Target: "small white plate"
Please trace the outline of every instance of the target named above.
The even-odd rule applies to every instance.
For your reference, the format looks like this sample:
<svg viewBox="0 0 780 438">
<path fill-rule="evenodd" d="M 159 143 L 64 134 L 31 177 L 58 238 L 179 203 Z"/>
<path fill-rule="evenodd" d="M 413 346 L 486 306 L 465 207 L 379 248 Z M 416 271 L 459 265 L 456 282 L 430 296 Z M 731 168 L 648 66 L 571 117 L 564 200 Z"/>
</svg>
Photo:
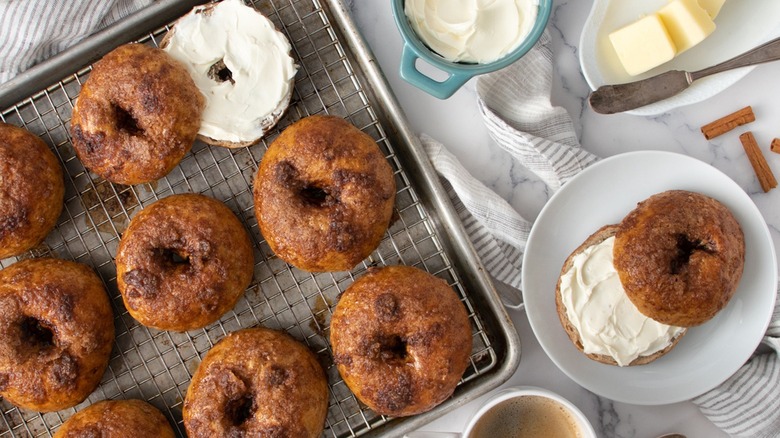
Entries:
<svg viewBox="0 0 780 438">
<path fill-rule="evenodd" d="M 523 261 L 522 280 L 524 301 L 531 326 L 542 347 L 555 364 L 578 384 L 599 395 L 621 402 L 646 405 L 666 404 L 687 400 L 702 394 L 723 382 L 745 363 L 760 342 L 772 315 L 777 285 L 776 258 L 768 228 L 760 212 L 745 192 L 725 174 L 705 163 L 685 155 L 656 151 L 642 151 L 617 155 L 594 164 L 567 183 L 545 205 L 531 231 Z M 560 270 L 567 256 L 593 232 L 603 225 L 617 223 L 641 201 L 656 193 L 672 189 L 680 189 L 698 192 L 713 197 L 728 207 L 743 228 L 746 248 L 744 272 L 737 290 L 729 304 L 710 321 L 700 326 L 691 328 L 671 352 L 648 365 L 625 367 L 606 365 L 590 360 L 571 343 L 560 323 L 555 306 L 555 289 Z"/>
<path fill-rule="evenodd" d="M 655 12 L 669 0 L 644 0 L 640 2 L 628 0 L 595 0 L 582 32 L 579 48 L 579 55 L 582 71 L 590 87 L 594 90 L 602 85 L 624 83 L 646 78 L 671 70 L 694 71 L 714 65 L 738 55 L 771 39 L 779 34 L 780 0 L 727 0 L 715 21 L 717 28 L 707 39 L 667 63 L 638 76 L 629 76 L 622 67 L 608 38 L 609 33 L 631 23 L 646 14 Z M 651 115 L 660 114 L 681 106 L 702 101 L 722 91 L 735 83 L 749 73 L 753 67 L 726 72 L 697 81 L 681 93 L 671 98 L 633 110 L 627 113 L 638 115 Z"/>
</svg>

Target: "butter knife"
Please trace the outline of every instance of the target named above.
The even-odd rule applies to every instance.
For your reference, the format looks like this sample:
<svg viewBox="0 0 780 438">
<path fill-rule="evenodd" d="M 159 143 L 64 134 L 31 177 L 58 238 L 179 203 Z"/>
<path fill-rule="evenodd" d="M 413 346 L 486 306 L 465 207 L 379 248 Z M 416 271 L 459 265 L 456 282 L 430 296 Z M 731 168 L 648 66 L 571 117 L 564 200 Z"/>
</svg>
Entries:
<svg viewBox="0 0 780 438">
<path fill-rule="evenodd" d="M 669 71 L 653 77 L 630 83 L 602 86 L 590 94 L 588 101 L 591 107 L 595 112 L 603 114 L 612 114 L 630 110 L 671 97 L 683 91 L 695 81 L 706 76 L 737 68 L 749 66 L 772 61 L 780 60 L 780 38 L 776 38 L 743 54 L 711 67 L 693 72 L 675 70 Z"/>
</svg>

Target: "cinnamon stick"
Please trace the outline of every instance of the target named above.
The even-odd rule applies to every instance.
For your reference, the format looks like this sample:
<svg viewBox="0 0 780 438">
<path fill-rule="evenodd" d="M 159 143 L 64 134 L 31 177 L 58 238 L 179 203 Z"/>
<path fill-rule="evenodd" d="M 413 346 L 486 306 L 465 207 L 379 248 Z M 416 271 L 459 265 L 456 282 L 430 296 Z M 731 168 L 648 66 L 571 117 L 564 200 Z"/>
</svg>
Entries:
<svg viewBox="0 0 780 438">
<path fill-rule="evenodd" d="M 702 127 L 701 130 L 707 140 L 711 139 L 723 134 L 739 126 L 755 121 L 755 116 L 750 105 L 740 110 L 719 119 Z"/>
<path fill-rule="evenodd" d="M 739 136 L 741 142 L 762 187 L 763 191 L 766 192 L 777 186 L 777 182 L 765 158 L 761 152 L 753 135 L 752 132 L 747 132 Z"/>
<path fill-rule="evenodd" d="M 780 138 L 774 138 L 770 146 L 770 150 L 773 152 L 778 153 L 780 153 Z"/>
</svg>

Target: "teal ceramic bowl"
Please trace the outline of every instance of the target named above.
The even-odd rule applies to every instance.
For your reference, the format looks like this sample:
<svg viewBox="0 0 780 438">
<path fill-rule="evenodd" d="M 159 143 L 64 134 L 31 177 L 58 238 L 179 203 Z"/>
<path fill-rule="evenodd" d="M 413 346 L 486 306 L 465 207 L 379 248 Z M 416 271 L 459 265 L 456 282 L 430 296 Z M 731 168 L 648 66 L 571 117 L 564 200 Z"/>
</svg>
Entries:
<svg viewBox="0 0 780 438">
<path fill-rule="evenodd" d="M 400 76 L 409 83 L 440 99 L 446 99 L 453 95 L 462 85 L 474 76 L 495 71 L 505 67 L 515 62 L 529 51 L 541 36 L 547 24 L 552 9 L 552 0 L 540 0 L 536 20 L 531 30 L 523 42 L 514 50 L 503 57 L 491 63 L 477 64 L 454 62 L 449 61 L 427 47 L 417 35 L 411 26 L 404 12 L 404 6 L 405 0 L 393 0 L 392 4 L 394 19 L 404 41 L 400 67 Z M 438 81 L 417 70 L 416 63 L 419 58 L 447 74 L 447 79 Z"/>
</svg>

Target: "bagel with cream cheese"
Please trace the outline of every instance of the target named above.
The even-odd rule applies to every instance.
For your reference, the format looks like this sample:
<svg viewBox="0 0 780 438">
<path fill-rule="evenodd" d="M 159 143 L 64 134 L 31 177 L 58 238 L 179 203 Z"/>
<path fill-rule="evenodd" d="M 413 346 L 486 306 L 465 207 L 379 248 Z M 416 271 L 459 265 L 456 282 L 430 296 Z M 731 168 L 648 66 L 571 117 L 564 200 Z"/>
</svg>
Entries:
<svg viewBox="0 0 780 438">
<path fill-rule="evenodd" d="M 604 226 L 584 241 L 564 262 L 556 289 L 556 307 L 563 327 L 575 346 L 593 360 L 623 366 L 649 363 L 669 352 L 686 332 L 686 328 L 707 322 L 725 307 L 736 291 L 744 266 L 745 246 L 742 228 L 727 207 L 711 197 L 685 190 L 671 190 L 654 195 L 638 204 L 619 224 Z"/>
<path fill-rule="evenodd" d="M 244 5 L 241 0 L 227 0 L 195 7 L 189 14 L 178 20 L 159 46 L 173 57 L 185 65 L 198 88 L 205 97 L 206 103 L 197 137 L 210 145 L 234 148 L 249 146 L 258 142 L 280 119 L 289 105 L 297 68 L 290 54 L 291 46 L 286 37 L 276 29 L 273 23 L 254 8 Z"/>
<path fill-rule="evenodd" d="M 612 261 L 612 250 L 618 225 L 607 225 L 598 230 L 586 239 L 565 261 L 556 288 L 556 308 L 562 324 L 567 334 L 576 347 L 591 359 L 602 363 L 621 366 L 647 364 L 670 352 L 686 332 L 683 328 L 673 327 L 658 323 L 640 313 L 626 295 Z M 624 333 L 636 334 L 636 336 L 620 336 Z"/>
</svg>

